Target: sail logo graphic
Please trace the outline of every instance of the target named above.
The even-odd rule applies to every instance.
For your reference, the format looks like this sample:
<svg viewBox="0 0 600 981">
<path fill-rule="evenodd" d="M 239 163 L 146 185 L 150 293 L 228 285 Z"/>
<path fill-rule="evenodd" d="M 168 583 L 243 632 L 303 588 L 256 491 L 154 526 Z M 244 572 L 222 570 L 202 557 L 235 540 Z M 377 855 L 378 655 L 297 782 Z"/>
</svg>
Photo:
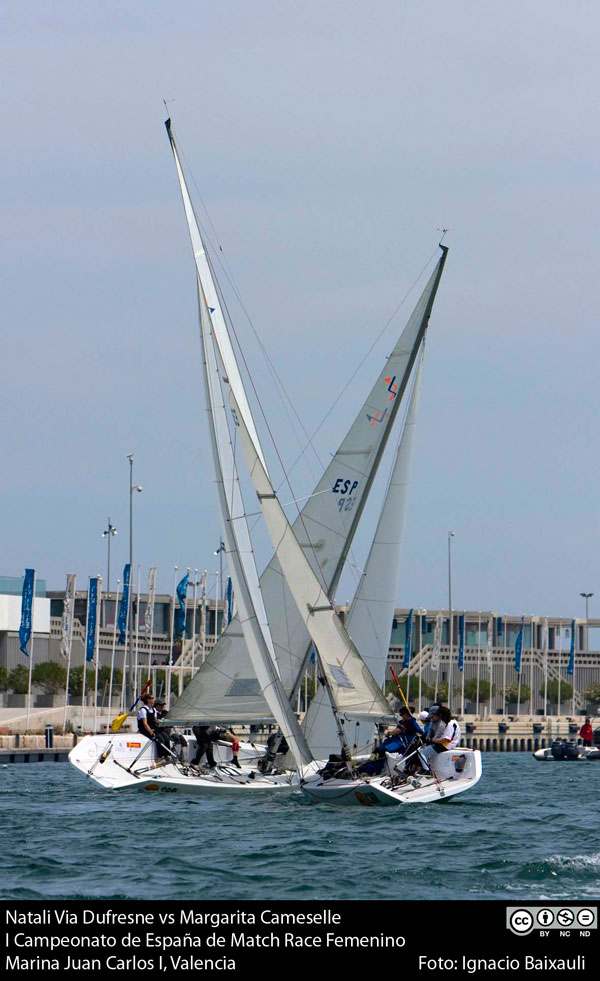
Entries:
<svg viewBox="0 0 600 981">
<path fill-rule="evenodd" d="M 384 421 L 388 413 L 387 408 L 383 413 L 378 410 L 372 415 L 367 414 L 367 418 L 370 423 L 370 427 L 373 428 L 376 422 L 380 423 Z"/>
<path fill-rule="evenodd" d="M 395 383 L 396 376 L 384 379 L 387 384 L 388 382 L 388 390 L 390 393 L 389 401 L 393 401 L 396 396 L 397 392 L 397 387 Z"/>
</svg>

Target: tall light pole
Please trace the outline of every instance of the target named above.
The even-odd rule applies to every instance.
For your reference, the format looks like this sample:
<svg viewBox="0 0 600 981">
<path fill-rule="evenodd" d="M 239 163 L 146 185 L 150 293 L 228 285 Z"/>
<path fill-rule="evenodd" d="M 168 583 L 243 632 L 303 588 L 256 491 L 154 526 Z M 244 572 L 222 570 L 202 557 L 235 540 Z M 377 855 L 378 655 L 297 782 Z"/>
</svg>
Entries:
<svg viewBox="0 0 600 981">
<path fill-rule="evenodd" d="M 451 541 L 455 534 L 452 530 L 448 534 L 448 592 L 449 600 L 448 604 L 449 614 L 449 639 L 450 661 L 448 691 L 448 704 L 451 704 L 452 694 L 453 668 L 453 627 L 452 604 L 452 584 L 451 561 Z"/>
<path fill-rule="evenodd" d="M 108 552 L 107 565 L 107 587 L 106 592 L 110 594 L 110 551 L 111 537 L 117 534 L 117 530 L 115 526 L 112 525 L 110 517 L 108 519 L 108 528 L 102 532 L 102 537 L 107 538 L 107 548 Z"/>
<path fill-rule="evenodd" d="M 132 663 L 134 646 L 133 643 L 133 501 L 134 491 L 142 492 L 142 486 L 133 484 L 133 464 L 134 458 L 133 454 L 127 454 L 130 467 L 129 492 L 130 503 L 129 528 L 129 550 L 130 580 L 128 602 L 129 642 L 129 656 L 127 670 L 127 685 L 130 696 L 133 692 L 132 685 Z"/>
<path fill-rule="evenodd" d="M 585 599 L 586 613 L 586 651 L 589 647 L 588 639 L 588 630 L 589 608 L 588 610 L 589 599 L 595 594 L 582 592 L 580 596 Z"/>
</svg>

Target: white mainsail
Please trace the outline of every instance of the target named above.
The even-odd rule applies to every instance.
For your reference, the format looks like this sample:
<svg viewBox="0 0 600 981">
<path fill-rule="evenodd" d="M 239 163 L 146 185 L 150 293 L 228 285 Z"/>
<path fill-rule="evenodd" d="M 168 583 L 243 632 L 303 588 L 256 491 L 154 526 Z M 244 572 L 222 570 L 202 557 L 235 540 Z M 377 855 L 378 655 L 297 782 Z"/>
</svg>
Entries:
<svg viewBox="0 0 600 981">
<path fill-rule="evenodd" d="M 222 396 L 218 352 L 227 375 L 229 389 L 235 393 L 237 411 L 246 432 L 249 425 L 254 433 L 254 425 L 226 325 L 219 306 L 209 308 L 208 291 L 211 304 L 218 303 L 210 269 L 201 259 L 206 253 L 191 234 L 197 268 L 201 334 L 208 420 L 215 473 L 215 480 L 223 527 L 223 535 L 235 589 L 244 639 L 254 672 L 265 700 L 288 742 L 298 767 L 311 762 L 311 756 L 279 677 L 258 578 L 228 423 L 228 411 Z M 180 717 L 185 711 L 185 693 L 168 719 L 171 723 L 183 721 Z M 167 125 L 181 183 L 182 177 L 174 142 Z M 183 183 L 182 194 L 189 221 L 187 192 Z M 211 318 L 217 314 L 216 319 L 221 330 L 218 338 Z M 261 449 L 257 446 L 256 453 L 263 460 Z M 196 227 L 193 221 L 189 231 Z"/>
<path fill-rule="evenodd" d="M 393 617 L 397 602 L 412 452 L 420 391 L 425 340 L 423 341 L 403 430 L 371 548 L 346 621 L 347 628 L 377 684 L 383 688 Z M 304 729 L 308 743 L 315 758 L 321 759 L 339 750 L 339 741 L 330 699 L 326 687 L 319 685 L 306 715 Z M 362 748 L 372 740 L 373 728 L 367 725 L 355 740 Z M 333 694 L 336 702 L 338 698 L 335 688 Z"/>
<path fill-rule="evenodd" d="M 318 573 L 330 596 L 335 591 L 359 519 L 362 513 L 426 329 L 448 251 L 443 246 L 441 256 L 407 324 L 343 441 L 293 526 L 294 532 L 312 567 Z M 262 696 L 247 653 L 239 620 L 234 617 L 186 690 L 188 721 L 271 721 L 269 710 Z M 283 686 L 291 699 L 301 679 L 310 645 L 310 636 L 286 582 L 275 554 L 259 579 Z"/>
<path fill-rule="evenodd" d="M 284 734 L 297 765 L 301 767 L 309 763 L 312 757 L 280 680 L 273 656 L 268 625 L 265 617 L 254 558 L 227 419 L 228 411 L 222 396 L 219 367 L 215 349 L 211 319 L 202 290 L 199 284 L 201 334 L 203 346 L 208 417 L 215 470 L 215 479 L 223 526 L 223 535 L 230 566 L 230 571 L 236 593 L 240 621 L 246 645 L 256 677 L 269 708 Z M 186 696 L 184 691 L 169 719 L 171 724 L 180 720 L 181 713 L 185 714 Z"/>
</svg>

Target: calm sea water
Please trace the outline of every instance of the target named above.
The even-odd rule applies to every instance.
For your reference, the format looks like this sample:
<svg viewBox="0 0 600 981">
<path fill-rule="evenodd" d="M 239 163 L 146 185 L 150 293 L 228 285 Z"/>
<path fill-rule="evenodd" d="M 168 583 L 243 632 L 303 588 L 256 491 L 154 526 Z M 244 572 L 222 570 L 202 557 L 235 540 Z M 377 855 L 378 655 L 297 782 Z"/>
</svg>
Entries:
<svg viewBox="0 0 600 981">
<path fill-rule="evenodd" d="M 38 899 L 65 898 L 262 899 L 367 899 L 398 898 L 531 899 L 596 898 L 600 895 L 600 845 L 598 829 L 600 763 L 540 764 L 527 754 L 486 754 L 482 782 L 467 794 L 443 803 L 391 809 L 336 808 L 310 804 L 299 794 L 239 800 L 196 800 L 155 795 L 121 795 L 104 792 L 84 780 L 68 763 L 1 766 L 3 858 L 2 898 Z"/>
</svg>

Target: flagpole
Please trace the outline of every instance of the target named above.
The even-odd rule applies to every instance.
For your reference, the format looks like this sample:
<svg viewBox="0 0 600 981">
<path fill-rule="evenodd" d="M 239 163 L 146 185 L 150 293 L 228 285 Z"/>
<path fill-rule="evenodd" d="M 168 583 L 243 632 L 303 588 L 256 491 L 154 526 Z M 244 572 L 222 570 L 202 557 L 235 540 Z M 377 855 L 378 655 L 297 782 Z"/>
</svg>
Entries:
<svg viewBox="0 0 600 981">
<path fill-rule="evenodd" d="M 529 710 L 529 715 L 532 716 L 533 700 L 533 663 L 534 641 L 533 632 L 534 634 L 534 618 L 531 614 L 530 621 L 530 687 Z"/>
<path fill-rule="evenodd" d="M 166 683 L 167 690 L 165 696 L 167 705 L 170 705 L 170 700 L 172 684 L 171 673 L 172 675 L 174 648 L 174 626 L 175 608 L 176 580 L 178 567 L 174 565 L 174 571 L 173 586 L 171 606 L 170 645 L 170 653 L 169 660 Z"/>
<path fill-rule="evenodd" d="M 220 582 L 219 577 L 219 570 L 216 573 L 215 598 L 215 606 L 214 629 L 214 645 L 216 645 L 218 638 L 218 615 L 219 611 L 218 604 L 219 586 Z"/>
<path fill-rule="evenodd" d="M 481 611 L 479 611 L 478 624 L 478 640 L 477 663 L 476 690 L 476 715 L 479 716 L 480 700 L 480 670 L 481 648 Z"/>
<path fill-rule="evenodd" d="M 560 717 L 561 691 L 561 671 L 562 649 L 562 620 L 560 617 L 559 622 L 559 640 L 558 663 L 558 691 L 557 714 L 557 721 Z"/>
<path fill-rule="evenodd" d="M 116 641 L 117 619 L 120 579 L 117 579 L 117 587 L 115 597 L 115 606 L 113 632 L 113 638 L 111 656 L 109 687 L 108 710 L 106 730 L 108 733 L 110 726 L 110 716 L 112 705 L 112 698 L 114 671 L 114 664 L 116 648 Z M 122 684 L 124 683 L 124 679 L 122 679 Z"/>
<path fill-rule="evenodd" d="M 196 634 L 197 601 L 198 569 L 194 569 L 194 580 L 193 603 L 192 641 L 191 677 L 193 678 L 195 673 Z"/>
<path fill-rule="evenodd" d="M 34 625 L 35 596 L 36 590 L 36 573 L 34 569 L 33 582 L 33 590 L 31 604 L 31 644 L 29 660 L 28 692 L 27 703 L 26 731 L 29 732 L 32 682 L 33 658 L 35 632 Z"/>
<path fill-rule="evenodd" d="M 572 676 L 572 715 L 575 715 L 575 694 L 576 690 L 575 681 L 576 676 L 575 673 L 575 663 L 574 665 L 575 657 L 575 635 L 576 628 L 575 621 L 573 621 L 572 636 L 573 653 Z"/>
<path fill-rule="evenodd" d="M 548 699 L 548 671 L 549 635 L 548 617 L 546 617 L 544 621 L 544 717 L 547 717 Z"/>
<path fill-rule="evenodd" d="M 418 691 L 418 708 L 419 714 L 422 710 L 422 656 L 419 656 L 419 668 Z M 422 630 L 423 622 L 423 618 L 426 618 L 427 611 L 423 609 L 421 619 L 421 638 L 420 651 L 422 651 L 424 646 L 423 629 Z"/>
<path fill-rule="evenodd" d="M 148 600 L 150 607 L 147 611 L 147 621 L 146 625 L 148 625 L 148 612 L 149 614 L 149 624 L 150 628 L 149 633 L 148 662 L 148 677 L 152 678 L 152 651 L 155 607 L 156 571 L 156 567 L 151 567 L 148 580 Z"/>
<path fill-rule="evenodd" d="M 503 667 L 503 693 L 502 697 L 503 701 L 502 706 L 502 714 L 505 715 L 506 709 L 506 691 L 507 669 L 507 642 L 508 628 L 507 615 L 505 612 L 504 619 L 504 644 Z"/>
<path fill-rule="evenodd" d="M 465 672 L 464 659 L 463 661 L 463 666 L 461 674 L 461 716 L 464 716 L 465 706 Z M 464 652 L 465 640 L 464 636 L 465 628 L 465 620 L 463 620 L 463 660 L 464 658 Z M 467 612 L 463 611 L 463 618 Z"/>
<path fill-rule="evenodd" d="M 88 577 L 88 593 L 86 615 L 86 627 L 84 644 L 83 657 L 82 695 L 81 714 L 81 732 L 84 733 L 84 725 L 86 689 L 87 659 L 87 640 L 89 623 L 90 607 L 90 585 L 91 577 Z"/>
<path fill-rule="evenodd" d="M 136 615 L 135 624 L 135 648 L 134 683 L 133 699 L 136 697 L 136 692 L 140 691 L 141 687 L 139 676 L 139 617 L 140 611 L 141 567 L 138 563 L 137 590 Z"/>
<path fill-rule="evenodd" d="M 75 574 L 67 575 L 67 585 L 65 601 L 68 605 L 67 644 L 67 667 L 65 689 L 65 702 L 63 720 L 63 735 L 65 733 L 67 722 L 67 710 L 69 702 L 69 684 L 72 653 L 73 624 L 74 618 L 74 607 L 76 587 L 76 579 Z M 71 585 L 71 596 L 69 596 L 69 585 Z M 65 614 L 64 609 L 63 612 L 63 621 Z"/>
<path fill-rule="evenodd" d="M 449 616 L 449 670 L 448 693 L 447 704 L 451 706 L 453 695 L 452 689 L 453 677 L 453 624 L 452 601 L 452 588 L 451 565 L 451 539 L 456 534 L 452 531 L 448 533 L 448 562 Z"/>
<path fill-rule="evenodd" d="M 494 614 L 492 613 L 488 620 L 487 652 L 488 656 L 489 689 L 488 704 L 488 718 L 492 716 L 493 681 L 493 660 L 494 638 Z"/>
<path fill-rule="evenodd" d="M 201 582 L 202 586 L 202 608 L 201 631 L 202 657 L 202 663 L 206 658 L 206 626 L 207 604 L 206 590 L 207 576 L 207 571 L 204 570 Z"/>
<path fill-rule="evenodd" d="M 178 693 L 180 697 L 184 687 L 183 683 L 184 681 L 184 656 L 185 642 L 187 627 L 187 605 L 188 601 L 187 586 L 186 587 L 184 602 L 183 624 L 181 653 L 180 658 L 180 667 L 178 681 Z M 191 569 L 187 566 L 188 585 L 189 583 L 189 576 Z"/>
<path fill-rule="evenodd" d="M 518 687 L 517 715 L 518 719 L 520 716 L 520 706 L 521 690 L 522 666 L 521 662 L 522 652 L 522 642 L 523 618 L 522 618 L 520 631 L 521 633 L 521 647 L 519 655 Z"/>
<path fill-rule="evenodd" d="M 102 608 L 101 601 L 101 590 L 102 578 L 98 574 L 97 591 L 97 608 L 96 621 L 94 635 L 95 682 L 94 711 L 94 722 L 93 726 L 95 734 L 97 731 L 98 699 L 99 658 L 99 646 L 98 641 L 99 629 L 99 625 Z"/>
</svg>

